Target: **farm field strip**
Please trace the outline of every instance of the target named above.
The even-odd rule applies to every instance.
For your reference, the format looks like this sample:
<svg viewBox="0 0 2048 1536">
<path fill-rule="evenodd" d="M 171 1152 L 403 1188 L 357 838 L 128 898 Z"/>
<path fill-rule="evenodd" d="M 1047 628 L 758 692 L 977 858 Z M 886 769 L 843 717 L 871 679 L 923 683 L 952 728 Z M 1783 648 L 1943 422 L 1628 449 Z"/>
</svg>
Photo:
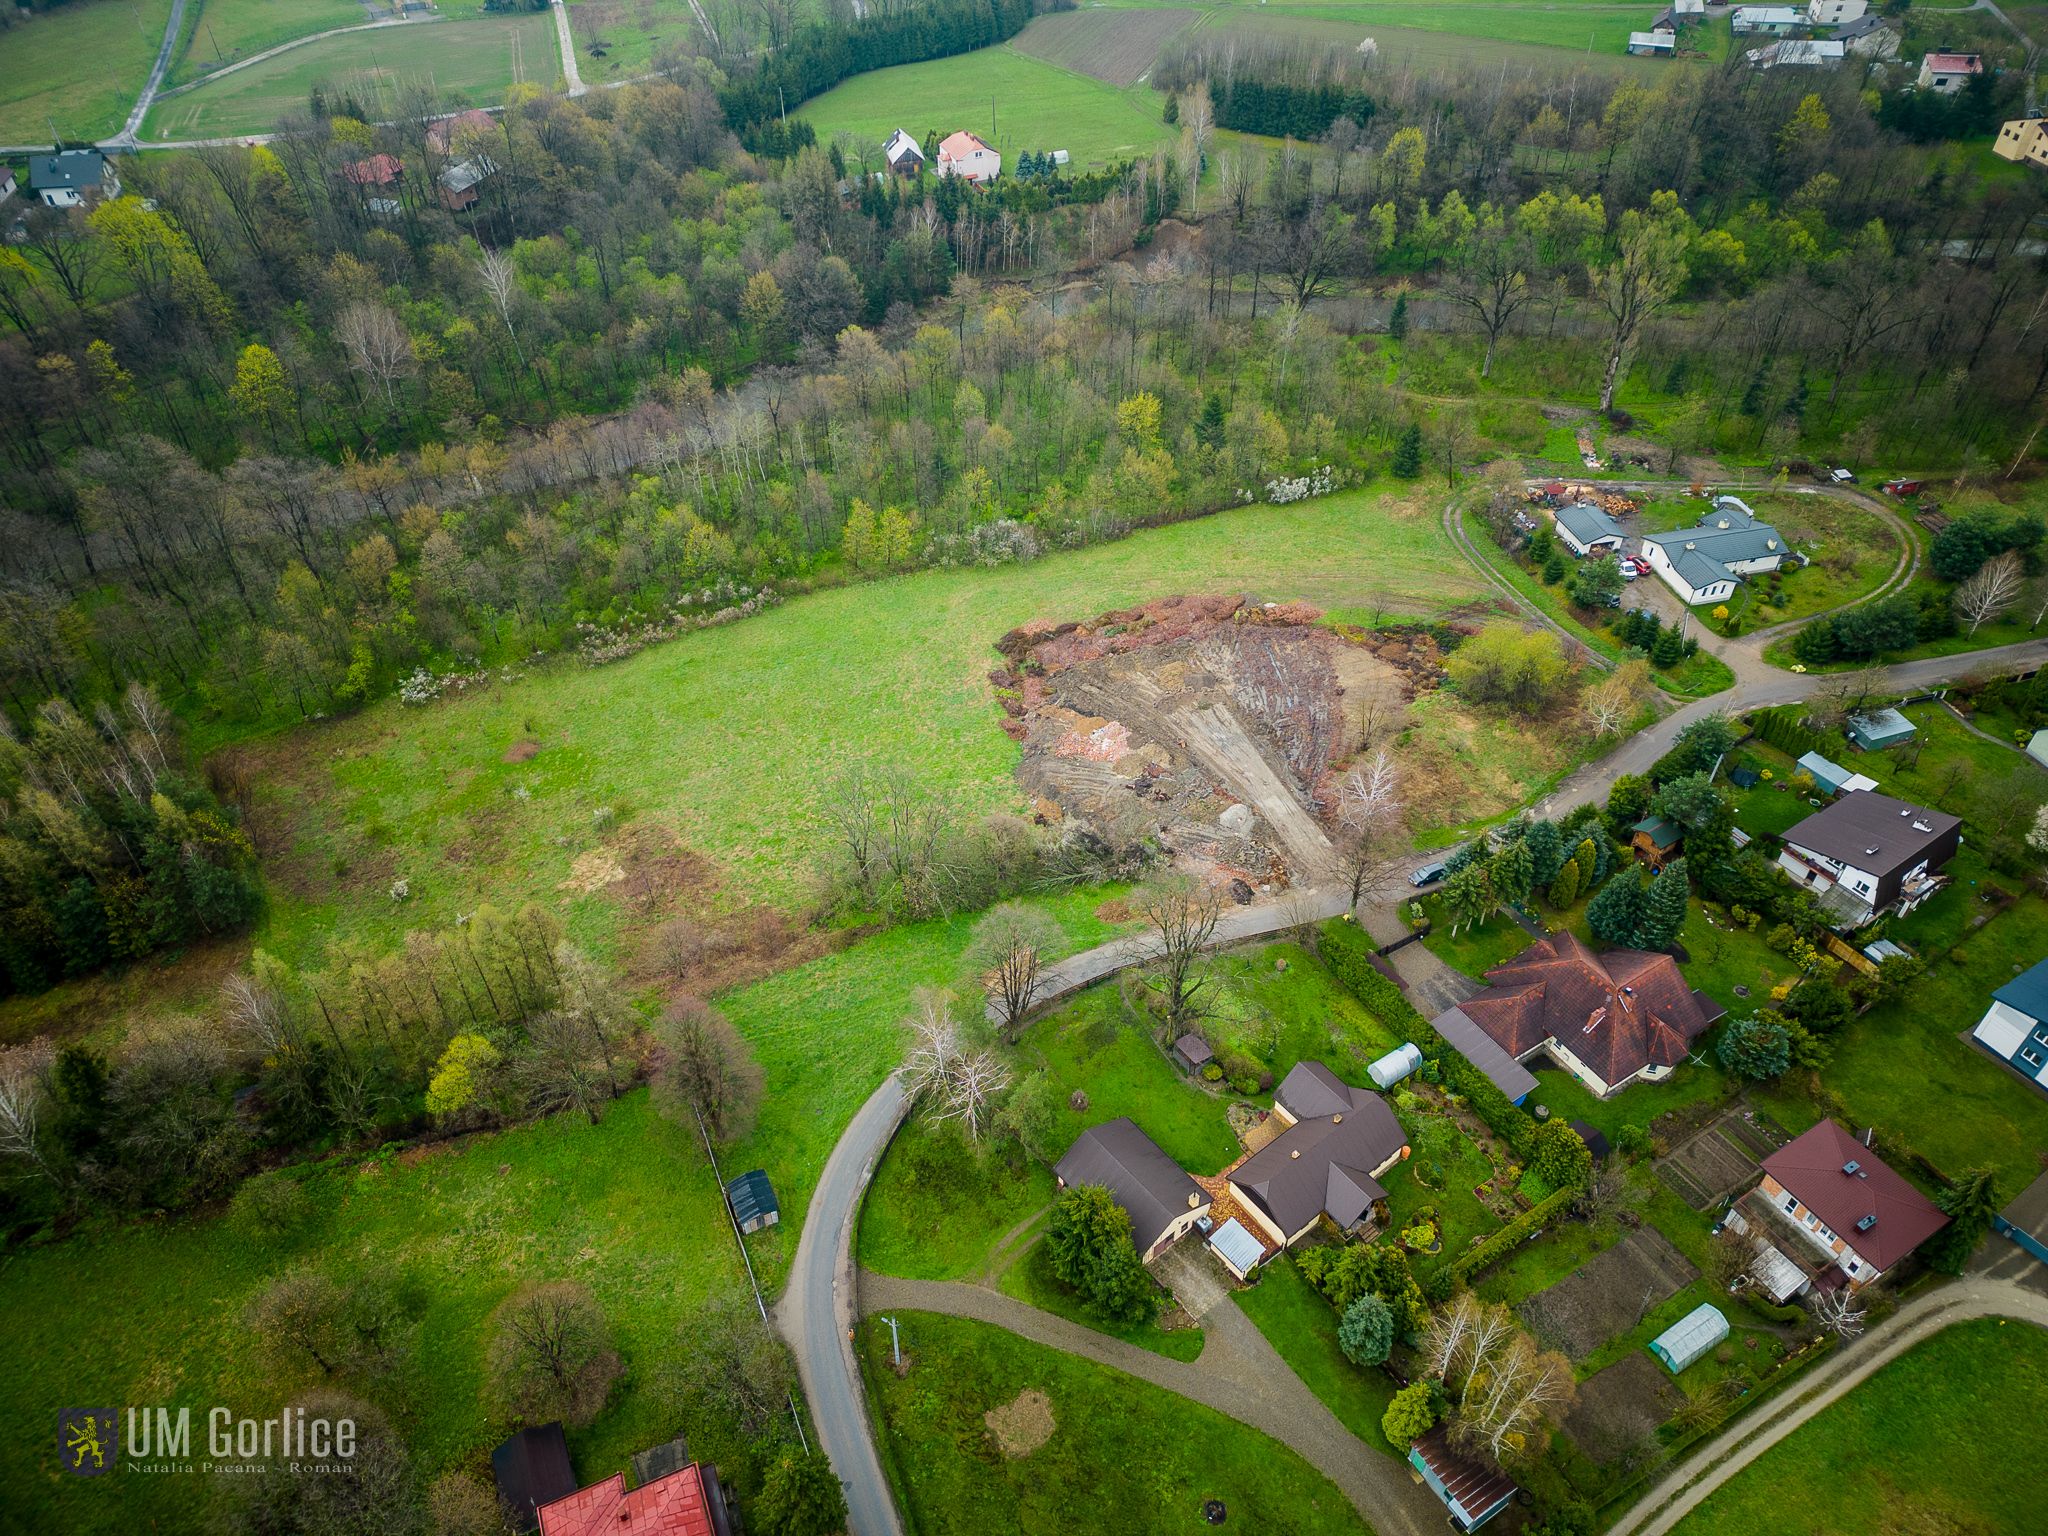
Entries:
<svg viewBox="0 0 2048 1536">
<path fill-rule="evenodd" d="M 172 0 L 77 0 L 49 11 L 26 12 L 0 34 L 0 144 L 47 144 L 53 132 L 66 139 L 94 139 L 117 131 L 147 80 L 169 18 Z"/>
<path fill-rule="evenodd" d="M 1096 8 L 1088 10 L 1056 13 L 1037 17 L 1011 44 L 1017 51 L 1121 87 L 1136 84 L 1149 73 L 1163 46 L 1202 14 L 1193 9 L 1165 8 L 1139 10 Z"/>
</svg>

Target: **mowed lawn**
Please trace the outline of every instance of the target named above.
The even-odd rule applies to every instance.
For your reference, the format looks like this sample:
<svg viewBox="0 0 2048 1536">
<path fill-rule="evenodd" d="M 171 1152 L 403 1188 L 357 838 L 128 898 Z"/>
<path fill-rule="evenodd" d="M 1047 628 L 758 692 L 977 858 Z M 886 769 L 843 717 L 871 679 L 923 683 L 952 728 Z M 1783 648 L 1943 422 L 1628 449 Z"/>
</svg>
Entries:
<svg viewBox="0 0 2048 1536">
<path fill-rule="evenodd" d="M 174 61 L 166 84 L 173 86 L 196 80 L 226 65 L 286 42 L 335 28 L 361 26 L 369 19 L 358 0 L 188 0 L 180 52 Z"/>
<path fill-rule="evenodd" d="M 146 82 L 171 12 L 171 0 L 73 0 L 48 11 L 16 11 L 14 24 L 0 31 L 0 144 L 48 144 L 53 129 L 65 139 L 95 139 L 116 132 Z"/>
<path fill-rule="evenodd" d="M 1100 167 L 1125 159 L 1142 157 L 1177 139 L 1178 131 L 1160 121 L 1161 98 L 1142 87 L 1124 91 L 1102 80 L 1063 69 L 1003 45 L 949 58 L 861 74 L 803 105 L 800 115 L 812 124 L 822 145 L 842 131 L 878 144 L 900 126 L 922 141 L 928 131 L 970 130 L 987 140 L 1011 166 L 1024 151 L 1068 150 L 1077 168 Z"/>
<path fill-rule="evenodd" d="M 1627 33 L 1644 25 L 1641 8 L 1597 3 L 1536 4 L 1534 0 L 1447 0 L 1440 4 L 1376 3 L 1364 0 L 1334 0 L 1328 4 L 1299 0 L 1287 5 L 1223 4 L 1208 8 L 1203 28 L 1277 43 L 1351 49 L 1371 37 L 1382 60 L 1431 66 L 1512 65 L 1556 68 L 1585 66 L 1640 73 L 1671 62 L 1634 58 L 1626 54 Z"/>
<path fill-rule="evenodd" d="M 1003 732 L 987 672 L 1001 662 L 993 642 L 1030 618 L 1077 618 L 1171 593 L 1239 593 L 1339 607 L 1384 594 L 1392 611 L 1436 613 L 1474 597 L 1478 586 L 1426 501 L 1348 493 L 1285 507 L 1252 506 L 1023 566 L 961 572 L 931 571 L 803 596 L 753 619 L 681 638 L 599 669 L 562 659 L 523 679 L 413 710 L 390 701 L 347 720 L 293 732 L 262 748 L 263 814 L 292 846 L 271 864 L 273 912 L 257 942 L 297 962 L 349 938 L 392 946 L 411 928 L 445 926 L 484 900 L 506 905 L 537 898 L 557 908 L 577 938 L 605 950 L 623 921 L 616 893 L 565 889 L 579 854 L 631 837 L 636 819 L 675 834 L 745 896 L 800 908 L 831 841 L 824 801 L 851 761 L 904 766 L 964 814 L 1025 809 L 1013 777 L 1019 749 Z M 508 750 L 529 739 L 540 747 L 530 761 L 505 762 Z M 387 888 L 405 877 L 411 899 L 394 903 Z"/>
<path fill-rule="evenodd" d="M 311 43 L 215 79 L 154 106 L 147 119 L 144 138 L 155 141 L 269 131 L 287 113 L 304 110 L 316 85 L 333 98 L 352 95 L 366 112 L 388 115 L 402 86 L 419 82 L 477 106 L 497 103 L 516 79 L 551 86 L 561 74 L 559 43 L 551 13 L 525 13 L 456 21 L 436 21 L 348 34 Z"/>
<path fill-rule="evenodd" d="M 713 1178 L 689 1136 L 654 1113 L 644 1089 L 611 1105 L 599 1127 L 572 1113 L 536 1125 L 399 1156 L 325 1164 L 307 1183 L 314 1215 L 300 1236 L 274 1245 L 245 1242 L 224 1221 L 198 1216 L 75 1236 L 56 1246 L 16 1251 L 0 1271 L 0 1334 L 9 1340 L 9 1369 L 0 1376 L 0 1433 L 15 1451 L 2 1527 L 90 1536 L 201 1529 L 218 1485 L 209 1477 L 114 1474 L 83 1486 L 61 1471 L 51 1430 L 60 1409 L 79 1402 L 190 1407 L 200 1437 L 211 1404 L 259 1418 L 319 1383 L 317 1367 L 276 1372 L 256 1350 L 241 1320 L 246 1305 L 274 1275 L 307 1264 L 343 1282 L 375 1273 L 410 1298 L 418 1329 L 410 1363 L 367 1395 L 390 1410 L 422 1473 L 478 1466 L 509 1427 L 486 1403 L 484 1363 L 491 1312 L 523 1282 L 570 1280 L 588 1286 L 605 1311 L 627 1372 L 610 1405 L 589 1429 L 569 1431 L 570 1449 L 584 1483 L 625 1468 L 632 1453 L 685 1430 L 698 1454 L 714 1460 L 739 1448 L 727 1425 L 685 1417 L 664 1389 L 660 1365 L 688 1345 L 685 1324 L 710 1295 L 744 1295 L 745 1282 Z"/>
<path fill-rule="evenodd" d="M 933 1533 L 1012 1532 L 1022 1536 L 1064 1536 L 1079 1529 L 1131 1536 L 1179 1536 L 1206 1528 L 1201 1509 L 1209 1498 L 1225 1503 L 1229 1528 L 1319 1536 L 1367 1530 L 1341 1492 L 1289 1448 L 1214 1411 L 1131 1377 L 976 1322 L 914 1312 L 897 1315 L 908 1370 L 899 1378 L 891 1363 L 890 1331 L 878 1317 L 864 1320 L 859 1341 L 886 1464 L 914 1530 Z M 1018 1418 L 1035 1432 L 1004 1449 L 985 1415 L 1017 1404 L 1025 1392 L 1044 1395 Z"/>
<path fill-rule="evenodd" d="M 1971 1536 L 2028 1536 L 2043 1529 L 2040 1489 L 2023 1470 L 2032 1464 L 2038 1426 L 2048 1411 L 2048 1333 L 2025 1323 L 1986 1319 L 1956 1325 L 1914 1347 L 1758 1458 L 1681 1522 L 1674 1536 L 1869 1536 L 1876 1532 L 1967 1532 Z"/>
</svg>

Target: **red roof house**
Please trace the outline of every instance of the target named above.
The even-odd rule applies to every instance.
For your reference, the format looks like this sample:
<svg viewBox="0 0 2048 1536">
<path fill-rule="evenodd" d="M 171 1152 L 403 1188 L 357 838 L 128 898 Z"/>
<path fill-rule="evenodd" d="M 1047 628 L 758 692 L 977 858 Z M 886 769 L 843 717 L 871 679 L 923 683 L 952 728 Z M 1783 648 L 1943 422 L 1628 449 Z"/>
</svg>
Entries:
<svg viewBox="0 0 2048 1536">
<path fill-rule="evenodd" d="M 732 1523 L 715 1470 L 699 1463 L 691 1463 L 628 1491 L 621 1473 L 539 1508 L 540 1536 L 731 1536 Z"/>
<path fill-rule="evenodd" d="M 498 134 L 498 123 L 491 114 L 478 109 L 470 109 L 454 115 L 438 119 L 428 125 L 426 132 L 426 142 L 437 154 L 448 155 L 456 149 L 458 140 L 467 141 L 478 133 Z"/>
<path fill-rule="evenodd" d="M 1764 1160 L 1760 1185 L 1739 1206 L 1749 1220 L 1749 1229 L 1770 1241 L 1823 1284 L 1835 1280 L 1832 1269 L 1853 1288 L 1871 1283 L 1947 1225 L 1949 1217 L 1855 1137 L 1832 1120 L 1824 1120 Z M 1785 1229 L 1797 1234 L 1798 1244 L 1783 1241 Z"/>
<path fill-rule="evenodd" d="M 1635 1079 L 1659 1079 L 1687 1058 L 1693 1041 L 1724 1014 L 1719 1004 L 1690 988 L 1671 955 L 1620 949 L 1597 954 L 1566 930 L 1536 941 L 1506 964 L 1487 972 L 1489 988 L 1461 1005 L 1461 1012 L 1517 1062 L 1544 1052 L 1602 1096 L 1613 1094 Z"/>
<path fill-rule="evenodd" d="M 395 185 L 401 178 L 403 167 L 399 159 L 387 153 L 378 153 L 366 159 L 350 163 L 342 168 L 342 176 L 353 185 L 380 188 Z"/>
</svg>

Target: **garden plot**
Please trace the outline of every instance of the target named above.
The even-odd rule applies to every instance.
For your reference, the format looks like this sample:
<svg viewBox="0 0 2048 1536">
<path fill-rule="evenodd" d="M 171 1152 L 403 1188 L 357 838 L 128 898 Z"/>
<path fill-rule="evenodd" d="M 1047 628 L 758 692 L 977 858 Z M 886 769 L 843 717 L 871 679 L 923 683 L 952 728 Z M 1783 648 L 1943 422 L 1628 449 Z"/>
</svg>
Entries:
<svg viewBox="0 0 2048 1536">
<path fill-rule="evenodd" d="M 1041 822 L 1075 820 L 1110 848 L 1136 850 L 1155 840 L 1194 873 L 1234 883 L 1239 898 L 1327 877 L 1335 858 L 1324 822 L 1336 798 L 1337 767 L 1371 715 L 1383 718 L 1438 677 L 1433 648 L 1373 635 L 1339 633 L 1305 605 L 1256 604 L 1243 597 L 1172 598 L 1103 615 L 1085 624 L 1036 624 L 1013 631 L 998 644 L 1010 666 L 991 674 L 1010 717 L 1005 728 L 1024 748 L 1018 776 Z M 1403 661 L 1382 660 L 1377 649 L 1397 648 Z"/>
<path fill-rule="evenodd" d="M 1172 8 L 1108 9 L 1099 8 L 1043 15 L 1033 20 L 1009 45 L 1017 51 L 1118 86 L 1129 86 L 1147 77 L 1164 45 L 1197 18 L 1196 10 Z"/>
<path fill-rule="evenodd" d="M 1685 1403 L 1686 1395 L 1647 1352 L 1633 1352 L 1618 1363 L 1600 1371 L 1580 1384 L 1577 1400 L 1562 1422 L 1565 1431 L 1589 1458 L 1602 1465 L 1645 1441 Z"/>
<path fill-rule="evenodd" d="M 1705 1210 L 1753 1181 L 1762 1158 L 1774 1150 L 1771 1141 L 1737 1112 L 1731 1111 L 1719 1117 L 1656 1164 L 1659 1177 L 1694 1210 Z"/>
<path fill-rule="evenodd" d="M 1547 1343 L 1562 1350 L 1576 1363 L 1607 1341 L 1638 1326 L 1650 1309 L 1697 1279 L 1700 1271 L 1657 1230 L 1643 1227 L 1565 1279 L 1532 1297 L 1520 1310 L 1532 1331 Z"/>
</svg>

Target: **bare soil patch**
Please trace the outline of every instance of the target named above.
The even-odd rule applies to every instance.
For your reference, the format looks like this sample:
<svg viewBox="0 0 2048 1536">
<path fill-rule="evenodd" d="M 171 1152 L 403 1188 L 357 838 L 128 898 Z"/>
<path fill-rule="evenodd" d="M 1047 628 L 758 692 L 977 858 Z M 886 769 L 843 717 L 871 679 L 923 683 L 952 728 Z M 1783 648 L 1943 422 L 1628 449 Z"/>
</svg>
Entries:
<svg viewBox="0 0 2048 1536">
<path fill-rule="evenodd" d="M 600 847 L 578 854 L 572 862 L 570 876 L 557 884 L 557 889 L 588 894 L 626 879 L 626 870 L 616 850 L 608 847 Z"/>
<path fill-rule="evenodd" d="M 1730 1111 L 1698 1132 L 1655 1164 L 1662 1180 L 1696 1210 L 1704 1210 L 1753 1180 L 1763 1155 L 1768 1155 L 1771 1143 L 1756 1130 L 1742 1122 L 1738 1112 Z"/>
<path fill-rule="evenodd" d="M 1648 1310 L 1698 1277 L 1698 1269 L 1654 1228 L 1639 1229 L 1570 1276 L 1529 1299 L 1521 1308 L 1522 1316 L 1536 1336 L 1577 1362 L 1616 1335 L 1635 1327 Z"/>
<path fill-rule="evenodd" d="M 524 763 L 537 756 L 541 748 L 538 742 L 528 739 L 516 743 L 507 749 L 500 760 L 509 764 Z"/>
<path fill-rule="evenodd" d="M 1165 43 L 1197 17 L 1192 9 L 1089 9 L 1050 14 L 1036 18 L 1011 44 L 1017 51 L 1120 87 L 1132 85 L 1149 73 Z"/>
<path fill-rule="evenodd" d="M 1026 1388 L 1011 1402 L 985 1412 L 984 1418 L 990 1432 L 1005 1457 L 1014 1460 L 1028 1456 L 1049 1441 L 1056 1426 L 1049 1396 L 1041 1390 Z"/>
<path fill-rule="evenodd" d="M 1603 1465 L 1646 1442 L 1685 1402 L 1685 1394 L 1647 1353 L 1637 1352 L 1582 1382 L 1577 1400 L 1562 1423 L 1567 1433 L 1589 1458 Z"/>
<path fill-rule="evenodd" d="M 1018 778 L 1041 823 L 1076 822 L 1087 837 L 1121 853 L 1156 843 L 1193 874 L 1268 892 L 1324 878 L 1335 863 L 1331 831 L 1338 779 L 1365 736 L 1444 675 L 1436 646 L 1425 634 L 1326 626 L 1308 605 L 1259 603 L 1245 596 L 1183 596 L 1110 612 L 1081 623 L 1038 622 L 1013 631 L 997 643 L 1009 664 L 990 675 L 1007 715 L 1004 728 L 1024 749 Z"/>
</svg>

